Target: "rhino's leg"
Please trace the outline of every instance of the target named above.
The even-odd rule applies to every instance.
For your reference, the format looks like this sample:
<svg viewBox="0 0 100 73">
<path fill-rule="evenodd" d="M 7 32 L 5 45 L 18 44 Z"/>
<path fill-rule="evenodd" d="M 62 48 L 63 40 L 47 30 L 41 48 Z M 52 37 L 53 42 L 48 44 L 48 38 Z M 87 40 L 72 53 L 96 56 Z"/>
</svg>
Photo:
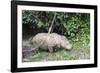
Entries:
<svg viewBox="0 0 100 73">
<path fill-rule="evenodd" d="M 50 53 L 54 52 L 53 51 L 53 48 L 52 47 L 48 47 Z"/>
</svg>

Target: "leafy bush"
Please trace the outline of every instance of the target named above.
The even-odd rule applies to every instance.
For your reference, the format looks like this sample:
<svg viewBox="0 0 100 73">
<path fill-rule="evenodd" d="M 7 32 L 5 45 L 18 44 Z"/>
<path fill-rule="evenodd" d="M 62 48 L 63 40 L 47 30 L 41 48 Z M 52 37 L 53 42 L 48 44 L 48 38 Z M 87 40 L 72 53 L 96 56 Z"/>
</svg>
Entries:
<svg viewBox="0 0 100 73">
<path fill-rule="evenodd" d="M 53 27 L 51 32 L 55 32 L 66 36 L 67 37 L 71 38 L 76 37 L 82 35 L 82 36 L 85 35 L 89 35 L 86 37 L 89 37 L 90 29 L 90 15 L 87 13 L 74 13 L 60 12 L 56 12 L 56 18 L 53 24 Z M 40 30 L 39 32 L 44 31 L 44 32 L 48 32 L 50 25 L 51 27 L 51 23 L 52 21 L 54 16 L 54 12 L 42 11 L 37 11 L 23 10 L 22 13 L 22 20 L 23 28 L 23 32 L 28 30 L 37 30 L 41 29 Z M 28 32 L 24 32 L 26 33 Z"/>
</svg>

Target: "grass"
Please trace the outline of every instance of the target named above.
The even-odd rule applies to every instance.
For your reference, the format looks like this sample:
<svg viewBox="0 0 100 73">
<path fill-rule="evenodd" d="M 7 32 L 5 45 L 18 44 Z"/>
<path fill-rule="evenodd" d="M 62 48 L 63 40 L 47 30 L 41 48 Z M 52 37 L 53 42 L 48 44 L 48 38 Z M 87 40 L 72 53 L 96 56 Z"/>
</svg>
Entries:
<svg viewBox="0 0 100 73">
<path fill-rule="evenodd" d="M 48 61 L 61 60 L 75 60 L 79 58 L 77 57 L 73 57 L 75 56 L 71 55 L 70 51 L 62 50 L 61 51 L 53 52 L 54 53 L 49 53 L 45 51 L 43 51 L 37 54 L 32 57 L 33 61 L 42 61 L 40 60 L 44 61 Z"/>
</svg>

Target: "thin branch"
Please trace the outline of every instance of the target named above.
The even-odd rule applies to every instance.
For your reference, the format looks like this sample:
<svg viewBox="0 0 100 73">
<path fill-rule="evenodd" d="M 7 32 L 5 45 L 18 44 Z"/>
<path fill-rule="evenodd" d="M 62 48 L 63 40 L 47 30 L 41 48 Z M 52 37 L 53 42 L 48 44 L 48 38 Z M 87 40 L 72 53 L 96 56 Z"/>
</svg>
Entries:
<svg viewBox="0 0 100 73">
<path fill-rule="evenodd" d="M 56 16 L 56 12 L 55 11 L 54 15 L 51 25 L 49 28 L 48 34 L 49 33 L 50 33 L 52 29 Z"/>
</svg>

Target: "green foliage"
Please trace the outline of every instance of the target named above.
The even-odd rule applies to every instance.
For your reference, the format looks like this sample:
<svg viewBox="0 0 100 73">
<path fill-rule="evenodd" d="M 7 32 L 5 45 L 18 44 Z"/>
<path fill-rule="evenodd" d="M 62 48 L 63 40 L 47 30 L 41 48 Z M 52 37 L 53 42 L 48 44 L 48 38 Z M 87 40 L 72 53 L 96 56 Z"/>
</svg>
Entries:
<svg viewBox="0 0 100 73">
<path fill-rule="evenodd" d="M 53 31 L 51 32 L 56 31 L 54 32 L 60 31 L 58 32 L 63 31 L 60 33 L 66 34 L 64 35 L 75 36 L 76 34 L 77 33 L 81 33 L 79 34 L 84 33 L 89 33 L 89 27 L 90 29 L 89 24 L 90 26 L 89 21 L 90 15 L 86 13 L 87 14 L 83 13 L 70 13 L 60 12 L 56 12 L 57 15 L 56 18 L 54 25 L 53 24 L 54 28 L 53 26 Z M 29 25 L 27 26 L 31 27 L 35 27 L 42 28 L 46 29 L 50 27 L 54 14 L 54 12 L 49 12 L 41 11 L 43 12 L 39 11 L 31 11 L 23 10 L 23 18 L 22 16 L 23 20 L 22 18 L 23 22 L 23 26 Z"/>
<path fill-rule="evenodd" d="M 22 11 L 22 23 L 24 28 L 27 29 L 33 26 L 34 27 L 36 27 L 36 25 L 34 25 L 38 23 L 38 20 L 33 16 L 32 11 Z"/>
</svg>

